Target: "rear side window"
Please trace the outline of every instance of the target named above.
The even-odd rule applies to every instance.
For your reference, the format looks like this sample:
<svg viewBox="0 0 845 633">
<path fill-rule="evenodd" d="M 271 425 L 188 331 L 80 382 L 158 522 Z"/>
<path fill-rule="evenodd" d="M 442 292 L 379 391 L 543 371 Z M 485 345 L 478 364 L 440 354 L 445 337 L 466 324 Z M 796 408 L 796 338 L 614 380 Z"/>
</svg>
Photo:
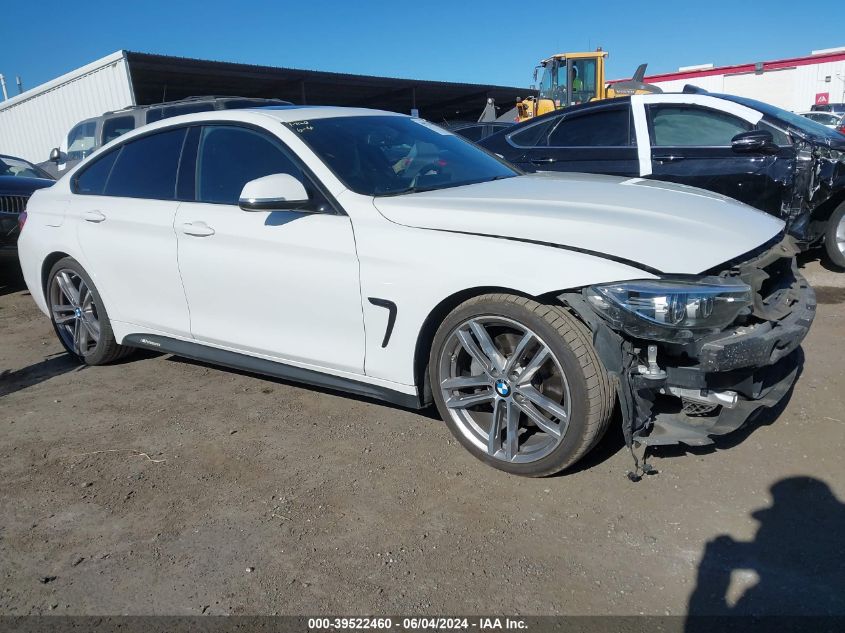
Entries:
<svg viewBox="0 0 845 633">
<path fill-rule="evenodd" d="M 742 132 L 750 131 L 753 126 L 743 119 L 727 113 L 698 107 L 689 107 L 669 105 L 649 106 L 648 111 L 653 134 L 652 145 L 657 146 L 701 146 L 705 147 L 730 146 L 732 138 Z"/>
<path fill-rule="evenodd" d="M 627 146 L 629 142 L 629 115 L 627 109 L 612 109 L 599 111 L 579 116 L 564 118 L 549 136 L 548 145 L 555 147 L 610 147 Z"/>
<path fill-rule="evenodd" d="M 122 146 L 105 188 L 105 195 L 120 197 L 142 198 L 166 200 L 174 199 L 178 167 L 186 128 L 180 128 L 149 135 L 127 143 Z"/>
<path fill-rule="evenodd" d="M 282 149 L 279 142 L 262 133 L 246 128 L 230 126 L 208 126 L 203 129 L 198 154 L 197 200 L 201 202 L 228 204 L 234 205 L 238 203 L 242 189 L 247 182 L 267 175 L 282 173 L 292 175 L 308 187 L 308 180 L 299 168 Z"/>
<path fill-rule="evenodd" d="M 102 144 L 104 145 L 114 139 L 134 129 L 135 125 L 135 121 L 134 116 L 124 116 L 107 119 L 103 121 Z"/>
<path fill-rule="evenodd" d="M 105 189 L 106 183 L 119 153 L 119 150 L 110 151 L 105 155 L 96 159 L 75 178 L 75 193 L 81 194 L 98 195 L 102 195 Z"/>
</svg>

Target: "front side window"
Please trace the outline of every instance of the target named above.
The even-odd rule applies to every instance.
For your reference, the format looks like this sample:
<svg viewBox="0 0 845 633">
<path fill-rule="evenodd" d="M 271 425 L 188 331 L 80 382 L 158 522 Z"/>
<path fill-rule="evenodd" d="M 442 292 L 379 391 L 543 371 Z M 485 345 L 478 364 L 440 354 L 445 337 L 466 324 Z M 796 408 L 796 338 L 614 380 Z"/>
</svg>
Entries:
<svg viewBox="0 0 845 633">
<path fill-rule="evenodd" d="M 750 131 L 753 127 L 748 121 L 724 112 L 704 108 L 674 105 L 658 105 L 647 107 L 652 129 L 652 146 L 698 146 L 707 147 L 730 146 L 733 137 L 742 132 Z"/>
<path fill-rule="evenodd" d="M 107 119 L 103 122 L 102 143 L 104 145 L 116 138 L 134 129 L 135 127 L 135 121 L 134 116 L 128 116 L 116 117 Z"/>
<path fill-rule="evenodd" d="M 109 196 L 169 200 L 174 199 L 178 167 L 186 129 L 180 128 L 156 133 L 133 140 L 122 145 L 107 181 L 104 193 Z"/>
<path fill-rule="evenodd" d="M 80 160 L 92 153 L 96 145 L 96 121 L 89 121 L 78 124 L 68 133 L 67 148 L 67 160 Z"/>
<path fill-rule="evenodd" d="M 203 128 L 198 151 L 197 198 L 200 202 L 237 205 L 245 183 L 268 175 L 283 173 L 295 177 L 308 188 L 309 182 L 302 171 L 282 149 L 279 142 L 265 134 L 247 128 L 231 126 L 208 126 Z"/>
<path fill-rule="evenodd" d="M 298 121 L 286 125 L 301 138 L 334 173 L 346 187 L 359 194 L 371 196 L 394 195 L 453 187 L 517 176 L 516 170 L 470 142 L 422 119 L 389 115 L 385 116 L 347 116 Z"/>
<path fill-rule="evenodd" d="M 593 112 L 579 116 L 565 117 L 550 134 L 548 144 L 555 147 L 612 147 L 627 146 L 629 142 L 629 115 L 627 109 L 618 108 Z"/>
</svg>

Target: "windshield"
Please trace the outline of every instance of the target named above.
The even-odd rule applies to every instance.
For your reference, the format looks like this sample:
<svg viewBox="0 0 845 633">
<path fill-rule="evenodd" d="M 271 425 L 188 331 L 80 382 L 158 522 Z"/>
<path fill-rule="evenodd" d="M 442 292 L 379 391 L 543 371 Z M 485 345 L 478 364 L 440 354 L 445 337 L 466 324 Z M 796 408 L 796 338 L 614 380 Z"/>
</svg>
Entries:
<svg viewBox="0 0 845 633">
<path fill-rule="evenodd" d="M 765 115 L 778 119 L 803 134 L 818 138 L 840 142 L 845 141 L 842 134 L 817 122 L 802 116 L 753 99 L 730 95 L 725 98 L 757 110 Z"/>
<path fill-rule="evenodd" d="M 468 141 L 422 119 L 388 115 L 376 116 L 337 117 L 287 123 L 288 127 L 302 139 L 348 188 L 357 193 L 372 196 L 394 195 L 446 188 L 516 176 L 519 172 Z"/>
<path fill-rule="evenodd" d="M 48 174 L 35 166 L 21 159 L 5 156 L 0 156 L 0 176 L 28 177 L 29 178 L 51 178 Z"/>
</svg>

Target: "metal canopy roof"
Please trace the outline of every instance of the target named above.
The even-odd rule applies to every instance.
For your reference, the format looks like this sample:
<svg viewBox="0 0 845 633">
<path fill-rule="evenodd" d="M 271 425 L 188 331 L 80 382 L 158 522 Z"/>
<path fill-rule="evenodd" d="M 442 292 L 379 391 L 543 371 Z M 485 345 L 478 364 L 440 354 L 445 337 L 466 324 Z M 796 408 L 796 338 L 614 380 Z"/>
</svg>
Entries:
<svg viewBox="0 0 845 633">
<path fill-rule="evenodd" d="M 511 109 L 517 97 L 523 97 L 531 92 L 526 88 L 403 79 L 211 61 L 126 51 L 136 104 L 143 105 L 207 94 L 285 99 L 296 104 L 368 107 L 407 113 L 417 107 L 421 116 L 433 121 L 476 120 L 481 113 L 488 97 L 495 99 L 501 113 Z"/>
</svg>

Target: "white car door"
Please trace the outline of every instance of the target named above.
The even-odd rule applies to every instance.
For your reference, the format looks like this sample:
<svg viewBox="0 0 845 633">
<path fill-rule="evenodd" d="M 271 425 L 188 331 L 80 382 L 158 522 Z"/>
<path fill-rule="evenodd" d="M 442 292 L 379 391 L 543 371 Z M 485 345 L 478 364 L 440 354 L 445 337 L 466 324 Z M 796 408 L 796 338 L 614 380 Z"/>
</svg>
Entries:
<svg viewBox="0 0 845 633">
<path fill-rule="evenodd" d="M 177 263 L 177 242 L 173 227 L 178 203 L 175 199 L 177 172 L 182 146 L 187 133 L 186 128 L 176 128 L 139 137 L 95 159 L 74 177 L 74 195 L 67 211 L 68 217 L 76 220 L 78 240 L 85 260 L 83 264 L 101 292 L 111 320 L 139 326 L 142 331 L 153 330 L 183 336 L 190 336 L 188 310 Z"/>
<path fill-rule="evenodd" d="M 209 124 L 193 128 L 190 139 L 196 149 L 195 183 L 185 184 L 194 190 L 196 202 L 181 202 L 175 224 L 178 242 L 179 265 L 190 310 L 191 332 L 197 341 L 239 351 L 308 366 L 362 374 L 364 362 L 364 332 L 358 263 L 351 221 L 328 202 L 281 141 L 266 130 L 234 124 Z M 314 203 L 309 211 L 244 211 L 237 205 L 244 183 L 273 173 L 287 173 L 304 182 Z"/>
</svg>

